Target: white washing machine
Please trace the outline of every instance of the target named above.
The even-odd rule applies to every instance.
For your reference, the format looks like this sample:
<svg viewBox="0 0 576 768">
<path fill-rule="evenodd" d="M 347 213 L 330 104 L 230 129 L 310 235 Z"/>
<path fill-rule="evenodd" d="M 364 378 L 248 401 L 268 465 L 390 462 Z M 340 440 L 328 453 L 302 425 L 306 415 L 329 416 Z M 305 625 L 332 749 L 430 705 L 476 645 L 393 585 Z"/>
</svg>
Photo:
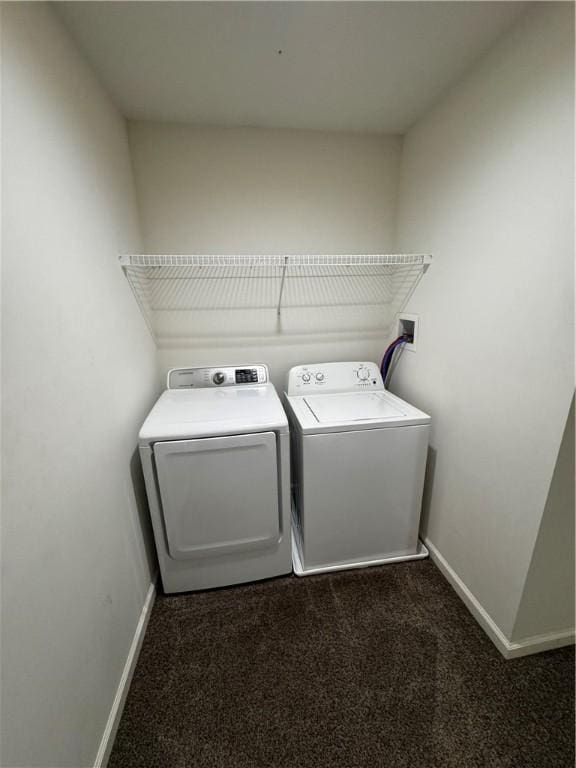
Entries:
<svg viewBox="0 0 576 768">
<path fill-rule="evenodd" d="M 386 391 L 379 368 L 375 363 L 328 363 L 298 366 L 290 370 L 285 398 L 292 436 L 292 470 L 294 490 L 293 526 L 293 564 L 295 573 L 302 575 L 427 557 L 428 553 L 418 535 L 431 417 Z"/>
<path fill-rule="evenodd" d="M 237 367 L 172 369 L 168 375 L 168 388 L 153 407 L 139 434 L 140 451 L 164 590 L 168 593 L 216 587 L 271 577 L 291 572 L 290 511 L 290 450 L 287 418 L 264 364 Z"/>
</svg>

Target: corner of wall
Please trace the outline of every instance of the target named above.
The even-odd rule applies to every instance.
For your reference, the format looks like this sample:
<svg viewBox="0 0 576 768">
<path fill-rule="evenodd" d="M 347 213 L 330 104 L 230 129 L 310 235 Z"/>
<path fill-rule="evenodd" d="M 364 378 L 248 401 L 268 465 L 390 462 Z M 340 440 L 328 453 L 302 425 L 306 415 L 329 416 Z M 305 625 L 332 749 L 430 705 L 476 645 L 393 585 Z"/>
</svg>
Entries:
<svg viewBox="0 0 576 768">
<path fill-rule="evenodd" d="M 529 643 L 533 637 L 545 634 L 573 634 L 575 622 L 575 586 L 574 582 L 575 564 L 574 540 L 575 536 L 575 498 L 574 477 L 575 455 L 575 402 L 573 397 L 571 402 L 548 493 L 512 633 L 512 640 L 518 644 Z"/>
</svg>

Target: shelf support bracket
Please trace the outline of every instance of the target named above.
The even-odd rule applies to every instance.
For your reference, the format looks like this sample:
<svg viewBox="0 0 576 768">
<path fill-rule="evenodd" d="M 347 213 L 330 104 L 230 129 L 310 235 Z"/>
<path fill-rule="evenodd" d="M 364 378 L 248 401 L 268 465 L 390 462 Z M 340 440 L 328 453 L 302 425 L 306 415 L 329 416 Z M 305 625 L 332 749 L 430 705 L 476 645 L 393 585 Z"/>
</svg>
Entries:
<svg viewBox="0 0 576 768">
<path fill-rule="evenodd" d="M 288 263 L 288 256 L 284 256 L 284 261 L 281 280 L 277 308 L 277 316 L 280 317 L 281 315 L 281 306 L 284 287 L 285 281 L 286 272 Z"/>
</svg>

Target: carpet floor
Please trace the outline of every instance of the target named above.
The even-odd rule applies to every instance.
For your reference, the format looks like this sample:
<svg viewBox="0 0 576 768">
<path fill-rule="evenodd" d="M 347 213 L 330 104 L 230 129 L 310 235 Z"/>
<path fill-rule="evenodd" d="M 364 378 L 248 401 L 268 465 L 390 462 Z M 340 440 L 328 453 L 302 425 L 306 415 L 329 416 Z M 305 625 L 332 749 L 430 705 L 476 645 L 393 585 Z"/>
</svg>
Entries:
<svg viewBox="0 0 576 768">
<path fill-rule="evenodd" d="M 159 596 L 156 601 L 110 759 L 109 768 L 570 768 L 574 767 L 574 650 L 567 648 L 505 662 L 430 560 L 304 578 L 288 577 L 249 585 L 179 596 Z"/>
</svg>

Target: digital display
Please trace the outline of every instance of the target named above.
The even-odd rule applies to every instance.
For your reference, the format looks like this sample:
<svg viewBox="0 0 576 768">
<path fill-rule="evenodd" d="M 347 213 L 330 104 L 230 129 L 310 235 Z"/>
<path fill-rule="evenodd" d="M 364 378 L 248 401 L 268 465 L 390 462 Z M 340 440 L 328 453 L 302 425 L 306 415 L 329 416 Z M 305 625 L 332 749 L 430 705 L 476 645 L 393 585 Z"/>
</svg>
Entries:
<svg viewBox="0 0 576 768">
<path fill-rule="evenodd" d="M 236 369 L 235 375 L 235 379 L 236 383 L 258 383 L 258 374 L 256 369 Z"/>
</svg>

